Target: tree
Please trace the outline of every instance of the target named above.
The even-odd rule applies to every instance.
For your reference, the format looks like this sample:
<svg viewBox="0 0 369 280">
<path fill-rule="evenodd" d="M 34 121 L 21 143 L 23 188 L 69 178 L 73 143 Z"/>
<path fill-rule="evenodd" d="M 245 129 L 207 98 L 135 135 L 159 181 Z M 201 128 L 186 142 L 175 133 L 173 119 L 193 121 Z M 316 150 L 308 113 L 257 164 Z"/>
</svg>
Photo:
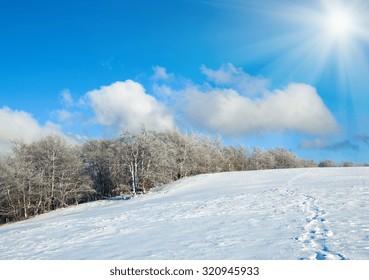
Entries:
<svg viewBox="0 0 369 280">
<path fill-rule="evenodd" d="M 334 161 L 330 160 L 324 160 L 320 162 L 318 166 L 321 167 L 337 167 L 337 165 Z"/>
<path fill-rule="evenodd" d="M 40 179 L 29 158 L 26 152 L 26 145 L 22 143 L 14 143 L 13 150 L 14 155 L 7 158 L 5 162 L 3 162 L 1 170 L 1 193 L 0 193 L 2 204 L 2 214 L 4 214 L 8 220 L 15 221 L 21 220 L 37 214 L 37 206 L 40 198 L 38 190 Z"/>
<path fill-rule="evenodd" d="M 319 165 L 313 160 L 300 160 L 300 166 L 302 167 L 309 168 L 313 167 L 317 167 Z"/>
<path fill-rule="evenodd" d="M 283 148 L 276 148 L 267 151 L 261 148 L 256 147 L 251 150 L 242 146 L 226 146 L 217 138 L 211 138 L 192 133 L 188 134 L 182 134 L 177 131 L 158 132 L 147 130 L 143 127 L 140 132 L 134 133 L 127 131 L 117 138 L 112 140 L 106 139 L 93 140 L 86 142 L 82 147 L 70 145 L 64 138 L 56 136 L 49 136 L 30 144 L 20 143 L 14 143 L 12 154 L 8 158 L 0 159 L 0 222 L 15 221 L 28 218 L 58 208 L 103 197 L 109 197 L 128 193 L 134 195 L 140 192 L 145 193 L 152 188 L 189 176 L 213 172 L 303 167 L 314 167 L 318 165 L 315 161 L 301 160 L 293 153 Z M 333 161 L 327 160 L 319 163 L 320 167 L 337 166 Z M 350 162 L 343 162 L 343 166 L 351 166 Z"/>
<path fill-rule="evenodd" d="M 224 156 L 222 152 L 224 150 L 223 145 L 219 138 L 212 139 L 206 136 L 202 136 L 197 139 L 198 143 L 195 147 L 196 147 L 195 154 L 195 161 L 198 162 L 196 174 L 214 173 L 223 171 L 224 165 Z"/>
<path fill-rule="evenodd" d="M 119 164 L 116 160 L 116 152 L 114 149 L 114 141 L 102 139 L 103 140 L 92 140 L 85 143 L 82 147 L 82 157 L 86 173 L 88 174 L 92 181 L 92 186 L 96 193 L 98 197 L 110 197 L 116 194 L 117 186 L 114 185 L 113 180 L 116 176 L 122 176 L 119 174 L 115 174 L 116 170 L 119 171 L 116 165 Z"/>
<path fill-rule="evenodd" d="M 275 165 L 274 158 L 271 154 L 266 152 L 266 151 L 259 147 L 254 147 L 256 148 L 253 148 L 249 158 L 249 169 L 253 170 L 270 169 L 274 168 Z"/>
<path fill-rule="evenodd" d="M 142 146 L 146 151 L 147 159 L 142 162 L 144 163 L 141 167 L 141 172 L 140 187 L 144 193 L 150 188 L 171 182 L 175 180 L 174 176 L 176 168 L 175 159 L 175 154 L 176 148 L 171 142 L 167 132 L 144 131 L 141 135 L 140 139 Z"/>
<path fill-rule="evenodd" d="M 276 148 L 267 152 L 268 155 L 269 153 L 274 160 L 274 167 L 271 168 L 275 168 L 278 169 L 285 168 L 295 168 L 299 167 L 299 161 L 297 158 L 296 154 L 293 153 L 289 151 L 284 148 Z"/>
<path fill-rule="evenodd" d="M 1 221 L 4 222 L 20 220 L 22 216 L 20 212 L 21 193 L 16 184 L 14 175 L 11 168 L 9 168 L 9 160 L 0 160 L 0 213 Z"/>
<path fill-rule="evenodd" d="M 230 146 L 228 147 L 224 147 L 222 151 L 223 155 L 223 160 L 225 164 L 223 167 L 223 171 L 241 171 L 249 169 L 248 164 L 248 149 L 242 146 Z"/>
<path fill-rule="evenodd" d="M 126 132 L 115 141 L 116 154 L 119 159 L 119 167 L 123 172 L 121 178 L 122 182 L 122 186 L 130 185 L 130 192 L 134 195 L 138 192 L 146 192 L 151 188 L 155 186 L 167 183 L 173 180 L 173 176 L 174 152 L 172 143 L 170 143 L 167 133 L 159 133 L 152 131 L 148 131 L 143 127 L 140 133 L 133 134 L 129 132 Z"/>
<path fill-rule="evenodd" d="M 353 167 L 357 165 L 353 162 L 349 161 L 343 161 L 341 164 L 342 167 Z"/>
<path fill-rule="evenodd" d="M 26 147 L 28 155 L 28 161 L 32 163 L 34 168 L 41 177 L 41 184 L 44 190 L 45 204 L 45 210 L 47 211 L 66 206 L 74 203 L 78 203 L 85 195 L 94 191 L 90 188 L 91 183 L 89 178 L 85 172 L 83 163 L 81 157 L 80 149 L 67 143 L 66 140 L 58 136 L 49 136 L 27 146 Z"/>
<path fill-rule="evenodd" d="M 56 136 L 49 136 L 31 144 L 15 143 L 13 147 L 13 153 L 5 162 L 1 164 L 0 191 L 1 215 L 7 219 L 12 220 L 17 220 L 26 219 L 32 216 L 82 201 L 85 195 L 92 193 L 89 177 L 84 172 L 83 165 L 78 148 L 68 144 L 63 138 Z"/>
</svg>

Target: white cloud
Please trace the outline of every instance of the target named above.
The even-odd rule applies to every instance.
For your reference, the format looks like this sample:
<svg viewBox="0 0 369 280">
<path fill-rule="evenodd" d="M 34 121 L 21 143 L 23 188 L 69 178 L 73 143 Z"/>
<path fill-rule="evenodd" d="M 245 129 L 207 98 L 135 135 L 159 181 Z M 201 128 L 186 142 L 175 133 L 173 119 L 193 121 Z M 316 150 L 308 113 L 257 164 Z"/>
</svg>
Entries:
<svg viewBox="0 0 369 280">
<path fill-rule="evenodd" d="M 322 135 L 335 133 L 339 130 L 339 126 L 331 113 L 313 87 L 303 84 L 290 84 L 287 88 L 267 93 L 258 98 L 252 98 L 240 95 L 236 90 L 230 89 L 214 89 L 209 92 L 202 92 L 195 88 L 190 89 L 186 92 L 188 96 L 186 110 L 187 116 L 191 123 L 198 127 L 209 131 L 226 134 L 232 136 L 241 136 L 251 134 L 255 134 L 273 131 L 276 132 L 289 132 L 289 131 L 306 133 L 316 135 Z"/>
<path fill-rule="evenodd" d="M 62 109 L 52 112 L 52 116 L 56 118 L 59 122 L 64 123 L 68 123 L 72 124 L 73 122 L 77 121 L 82 118 L 82 114 L 81 113 L 77 111 L 71 112 L 65 109 Z"/>
<path fill-rule="evenodd" d="M 83 112 L 80 111 L 82 103 L 81 105 L 79 102 L 75 102 L 70 91 L 68 89 L 64 89 L 60 94 L 61 100 L 61 104 L 63 108 L 51 111 L 51 117 L 58 122 L 64 125 L 71 125 L 74 123 L 80 123 L 83 118 Z"/>
<path fill-rule="evenodd" d="M 56 125 L 48 121 L 45 125 L 40 125 L 29 113 L 22 111 L 13 110 L 7 107 L 0 108 L 0 154 L 5 154 L 9 152 L 13 141 L 23 141 L 26 143 L 30 143 L 50 134 L 55 134 L 62 135 L 60 128 Z"/>
<path fill-rule="evenodd" d="M 166 68 L 159 66 L 155 66 L 154 68 L 153 66 L 154 74 L 151 78 L 154 80 L 167 80 L 173 77 L 173 74 L 167 72 Z"/>
<path fill-rule="evenodd" d="M 229 63 L 223 65 L 217 70 L 215 70 L 208 68 L 204 65 L 201 66 L 201 72 L 207 77 L 208 81 L 215 83 L 215 85 L 219 86 L 223 86 L 237 90 L 241 95 L 250 96 L 260 95 L 265 92 L 268 88 L 269 84 L 268 80 L 261 77 L 255 77 L 251 76 L 245 72 L 240 68 L 238 68 L 233 65 Z"/>
<path fill-rule="evenodd" d="M 108 86 L 104 86 L 99 89 L 88 92 L 85 96 L 85 98 L 95 112 L 97 123 L 117 129 L 117 133 L 127 130 L 137 130 L 143 125 L 150 129 L 160 130 L 175 129 L 175 123 L 173 117 L 167 108 L 153 97 L 147 94 L 141 84 L 130 80 L 123 82 L 116 82 Z"/>
<path fill-rule="evenodd" d="M 66 110 L 62 109 L 57 111 L 57 115 L 58 119 L 62 121 L 66 121 L 72 118 L 73 116 L 74 115 L 70 112 Z"/>
<path fill-rule="evenodd" d="M 227 84 L 231 82 L 233 76 L 239 72 L 236 67 L 235 67 L 231 64 L 225 64 L 227 65 L 222 65 L 219 70 L 215 70 L 208 68 L 204 65 L 203 64 L 200 68 L 201 72 L 206 76 L 208 80 L 216 83 L 217 84 Z"/>
<path fill-rule="evenodd" d="M 61 92 L 62 102 L 63 104 L 67 105 L 71 105 L 75 102 L 74 101 L 71 94 L 69 90 L 66 89 Z"/>
</svg>

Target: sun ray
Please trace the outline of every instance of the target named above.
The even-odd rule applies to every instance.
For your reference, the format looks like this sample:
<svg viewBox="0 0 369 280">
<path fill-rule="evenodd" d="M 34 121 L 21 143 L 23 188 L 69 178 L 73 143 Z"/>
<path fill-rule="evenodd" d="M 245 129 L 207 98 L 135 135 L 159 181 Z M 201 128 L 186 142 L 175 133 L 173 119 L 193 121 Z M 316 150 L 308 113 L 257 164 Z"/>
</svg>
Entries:
<svg viewBox="0 0 369 280">
<path fill-rule="evenodd" d="M 267 8 L 260 4 L 253 4 L 254 12 L 267 18 L 275 24 L 267 31 L 267 36 L 258 36 L 254 42 L 248 39 L 247 44 L 232 49 L 232 54 L 245 64 L 257 61 L 263 63 L 261 70 L 264 75 L 269 75 L 280 83 L 296 80 L 314 84 L 324 80 L 324 76 L 335 73 L 333 83 L 347 87 L 347 95 L 351 92 L 349 84 L 359 83 L 359 77 L 369 76 L 369 65 L 365 48 L 369 43 L 369 20 L 366 16 L 369 10 L 369 3 L 364 0 L 354 0 L 350 1 L 340 0 L 293 1 L 271 1 Z M 230 1 L 240 9 L 241 1 Z M 226 0 L 216 0 L 222 2 Z"/>
</svg>

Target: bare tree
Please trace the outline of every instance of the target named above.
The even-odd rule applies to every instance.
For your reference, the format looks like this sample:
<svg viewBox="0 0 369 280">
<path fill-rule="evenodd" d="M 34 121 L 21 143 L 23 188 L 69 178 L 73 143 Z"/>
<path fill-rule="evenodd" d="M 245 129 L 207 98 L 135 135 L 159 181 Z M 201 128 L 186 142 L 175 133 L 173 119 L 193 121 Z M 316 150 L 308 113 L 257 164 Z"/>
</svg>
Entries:
<svg viewBox="0 0 369 280">
<path fill-rule="evenodd" d="M 198 161 L 195 160 L 199 156 L 198 152 L 199 140 L 197 134 L 181 134 L 177 131 L 172 131 L 174 132 L 168 133 L 168 145 L 174 148 L 173 151 L 174 151 L 175 165 L 177 169 L 175 179 L 180 179 L 192 175 L 198 174 L 197 167 L 198 169 Z"/>
<path fill-rule="evenodd" d="M 48 211 L 74 203 L 76 203 L 85 195 L 93 191 L 90 187 L 91 183 L 88 176 L 84 172 L 84 168 L 79 148 L 78 148 L 67 143 L 66 140 L 58 136 L 49 136 L 38 141 L 26 146 L 28 162 L 32 163 L 33 167 L 41 177 L 41 185 L 43 189 L 45 208 L 42 210 Z"/>
<path fill-rule="evenodd" d="M 324 160 L 320 162 L 318 166 L 321 167 L 336 167 L 338 166 L 337 163 L 333 162 L 335 161 L 329 160 Z"/>
<path fill-rule="evenodd" d="M 82 156 L 86 172 L 90 177 L 92 181 L 92 186 L 96 193 L 98 197 L 110 197 L 115 194 L 116 187 L 113 182 L 113 177 L 118 176 L 114 173 L 117 169 L 119 172 L 119 168 L 115 165 L 120 164 L 114 161 L 116 158 L 116 151 L 114 151 L 114 141 L 102 139 L 103 140 L 92 140 L 85 143 L 82 148 Z"/>
<path fill-rule="evenodd" d="M 257 147 L 251 150 L 243 146 L 225 146 L 219 138 L 211 138 L 192 133 L 188 134 L 183 134 L 178 131 L 155 132 L 142 128 L 140 132 L 134 133 L 127 131 L 118 138 L 112 140 L 104 139 L 87 141 L 82 147 L 70 145 L 62 138 L 55 136 L 50 136 L 30 144 L 18 143 L 14 145 L 12 155 L 8 158 L 0 160 L 0 222 L 25 219 L 29 217 L 61 207 L 100 197 L 109 197 L 128 193 L 134 195 L 140 192 L 145 193 L 152 188 L 185 177 L 200 174 L 217 172 L 317 166 L 316 162 L 298 159 L 295 154 L 283 148 L 277 148 L 267 151 Z M 336 165 L 331 161 L 322 161 L 319 166 L 331 166 Z"/>
<path fill-rule="evenodd" d="M 259 147 L 254 147 L 256 148 L 253 148 L 251 153 L 249 157 L 249 163 L 248 165 L 250 170 L 270 169 L 272 165 L 273 167 L 274 165 L 274 159 L 268 155 L 267 155 L 266 151 Z"/>
<path fill-rule="evenodd" d="M 274 159 L 274 168 L 278 169 L 285 168 L 295 168 L 300 166 L 299 160 L 295 154 L 289 151 L 284 148 L 276 148 L 268 151 L 267 154 L 270 154 Z"/>
<path fill-rule="evenodd" d="M 134 195 L 138 192 L 146 192 L 154 186 L 169 182 L 172 180 L 170 167 L 172 166 L 172 152 L 170 144 L 165 134 L 148 131 L 143 128 L 140 133 L 134 134 L 126 131 L 121 137 L 116 140 L 115 144 L 116 150 L 116 154 L 119 159 L 119 167 L 123 172 L 121 178 L 122 182 L 122 186 L 130 185 L 130 192 Z"/>
<path fill-rule="evenodd" d="M 234 146 L 230 145 L 232 146 L 224 147 L 222 151 L 223 155 L 224 166 L 223 167 L 223 171 L 241 171 L 246 170 L 249 168 L 248 163 L 248 149 L 242 146 Z"/>
<path fill-rule="evenodd" d="M 38 213 L 38 209 L 37 208 L 40 197 L 38 188 L 40 179 L 37 172 L 33 167 L 33 163 L 30 161 L 26 151 L 26 145 L 21 143 L 14 143 L 13 150 L 14 155 L 8 158 L 2 165 L 1 171 L 2 175 L 0 181 L 2 181 L 1 185 L 1 199 L 3 203 L 2 212 L 7 213 L 7 218 L 10 220 L 18 220 L 25 219 Z"/>
<path fill-rule="evenodd" d="M 176 168 L 175 163 L 175 155 L 176 147 L 170 141 L 167 132 L 144 131 L 144 133 L 139 137 L 142 144 L 142 148 L 146 151 L 146 155 L 147 159 L 142 161 L 140 176 L 141 176 L 140 183 L 140 188 L 144 192 L 153 187 L 168 183 L 174 180 L 174 176 Z"/>
<path fill-rule="evenodd" d="M 5 162 L 1 164 L 0 189 L 1 216 L 5 216 L 10 220 L 20 220 L 61 207 L 77 203 L 82 200 L 85 195 L 92 192 L 89 177 L 83 171 L 83 165 L 78 148 L 70 145 L 62 138 L 55 136 L 50 136 L 31 144 L 15 143 L 13 147 L 13 153 Z"/>
</svg>

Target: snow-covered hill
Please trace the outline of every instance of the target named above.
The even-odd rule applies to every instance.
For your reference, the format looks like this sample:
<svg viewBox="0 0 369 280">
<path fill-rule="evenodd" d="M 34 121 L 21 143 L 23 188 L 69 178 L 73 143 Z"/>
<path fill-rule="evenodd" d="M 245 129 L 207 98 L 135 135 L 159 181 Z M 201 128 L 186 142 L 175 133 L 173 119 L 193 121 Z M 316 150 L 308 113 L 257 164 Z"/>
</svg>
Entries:
<svg viewBox="0 0 369 280">
<path fill-rule="evenodd" d="M 26 221 L 0 226 L 0 259 L 261 259 L 369 259 L 369 168 L 316 168 L 223 173 L 197 176 L 185 179 L 160 188 L 145 196 L 129 200 L 98 201 L 52 212 Z"/>
</svg>

